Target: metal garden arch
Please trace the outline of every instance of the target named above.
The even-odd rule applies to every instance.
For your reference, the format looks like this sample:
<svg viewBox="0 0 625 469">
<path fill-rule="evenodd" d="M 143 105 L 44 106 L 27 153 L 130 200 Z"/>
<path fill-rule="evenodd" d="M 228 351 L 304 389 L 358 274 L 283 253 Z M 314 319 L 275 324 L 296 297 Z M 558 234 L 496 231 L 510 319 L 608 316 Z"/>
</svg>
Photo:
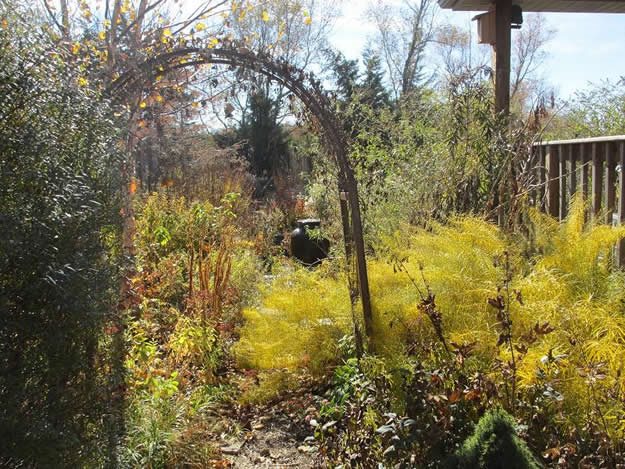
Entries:
<svg viewBox="0 0 625 469">
<path fill-rule="evenodd" d="M 208 64 L 221 64 L 261 73 L 270 79 L 284 86 L 306 106 L 320 127 L 325 148 L 336 160 L 339 171 L 339 187 L 347 265 L 351 266 L 352 248 L 355 255 L 358 290 L 350 283 L 350 294 L 353 308 L 356 303 L 359 294 L 362 306 L 365 334 L 370 339 L 372 334 L 372 311 L 366 262 L 366 258 L 357 182 L 348 158 L 348 141 L 334 112 L 329 98 L 313 75 L 297 68 L 282 60 L 275 60 L 267 54 L 260 52 L 256 53 L 245 47 L 238 47 L 233 41 L 222 41 L 217 48 L 194 44 L 176 48 L 144 61 L 131 70 L 126 71 L 113 82 L 109 90 L 110 95 L 114 97 L 126 90 L 149 84 L 155 75 L 183 68 Z M 356 337 L 358 343 L 361 338 Z"/>
</svg>

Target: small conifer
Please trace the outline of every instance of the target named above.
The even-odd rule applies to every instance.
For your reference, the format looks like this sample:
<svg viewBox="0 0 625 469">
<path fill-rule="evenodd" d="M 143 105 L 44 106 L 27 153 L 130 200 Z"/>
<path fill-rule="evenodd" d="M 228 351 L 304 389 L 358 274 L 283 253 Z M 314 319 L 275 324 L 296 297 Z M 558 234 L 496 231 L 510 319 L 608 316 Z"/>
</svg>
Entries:
<svg viewBox="0 0 625 469">
<path fill-rule="evenodd" d="M 460 449 L 450 460 L 448 466 L 449 468 L 494 469 L 538 469 L 543 466 L 534 458 L 526 444 L 516 433 L 514 419 L 501 408 L 496 408 L 485 413 L 479 421 L 472 435 L 465 441 Z"/>
</svg>

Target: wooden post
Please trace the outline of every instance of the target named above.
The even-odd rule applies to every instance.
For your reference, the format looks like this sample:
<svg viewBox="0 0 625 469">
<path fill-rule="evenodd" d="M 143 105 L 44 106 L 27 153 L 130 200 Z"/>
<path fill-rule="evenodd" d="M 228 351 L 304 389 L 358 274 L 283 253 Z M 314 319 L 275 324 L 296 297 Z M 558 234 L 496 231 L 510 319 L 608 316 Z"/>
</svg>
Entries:
<svg viewBox="0 0 625 469">
<path fill-rule="evenodd" d="M 558 147 L 551 145 L 547 147 L 547 213 L 554 217 L 559 217 L 559 197 L 560 193 L 559 188 L 560 181 L 559 180 Z"/>
<path fill-rule="evenodd" d="M 615 210 L 616 182 L 616 163 L 615 148 L 612 142 L 604 143 L 605 166 L 606 206 L 606 223 L 610 225 L 613 223 L 612 217 Z"/>
<path fill-rule="evenodd" d="M 603 161 L 599 152 L 599 143 L 592 143 L 591 151 L 592 157 L 592 169 L 591 167 L 592 175 L 592 214 L 591 214 L 593 221 L 596 221 L 601 208 L 602 196 L 602 186 L 603 176 L 602 165 Z"/>
<path fill-rule="evenodd" d="M 625 221 L 625 141 L 619 142 L 618 153 L 618 159 L 620 167 L 619 178 L 619 189 L 618 212 L 618 220 L 620 225 L 623 225 Z M 618 253 L 617 257 L 619 266 L 621 268 L 625 267 L 625 238 L 618 243 L 617 249 Z"/>
<path fill-rule="evenodd" d="M 495 6 L 496 39 L 495 48 L 495 113 L 508 115 L 510 104 L 510 68 L 511 46 L 511 12 L 512 0 L 497 0 Z"/>
<path fill-rule="evenodd" d="M 559 219 L 562 220 L 566 218 L 568 204 L 567 189 L 567 169 L 566 165 L 568 156 L 565 152 L 565 145 L 558 145 L 559 173 Z"/>
</svg>

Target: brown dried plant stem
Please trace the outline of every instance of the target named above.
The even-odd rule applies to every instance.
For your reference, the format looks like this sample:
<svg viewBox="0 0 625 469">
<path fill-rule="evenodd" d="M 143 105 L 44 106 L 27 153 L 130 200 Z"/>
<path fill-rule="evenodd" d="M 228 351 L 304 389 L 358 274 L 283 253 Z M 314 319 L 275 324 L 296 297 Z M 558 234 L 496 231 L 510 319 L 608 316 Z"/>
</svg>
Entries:
<svg viewBox="0 0 625 469">
<path fill-rule="evenodd" d="M 509 251 L 503 252 L 503 267 L 504 271 L 503 286 L 505 297 L 501 294 L 501 287 L 498 288 L 498 294 L 496 298 L 489 298 L 487 303 L 497 310 L 497 318 L 500 331 L 497 345 L 498 347 L 504 344 L 508 347 L 511 357 L 510 361 L 506 364 L 510 367 L 511 376 L 509 381 L 504 375 L 504 386 L 510 411 L 514 413 L 516 406 L 517 363 L 512 338 L 512 323 L 510 311 L 510 306 L 512 299 L 510 287 L 512 279 L 512 272 Z"/>
<path fill-rule="evenodd" d="M 191 243 L 189 251 L 189 262 L 188 295 L 190 299 L 194 297 L 194 286 L 196 267 L 197 263 L 197 275 L 198 293 L 202 301 L 201 311 L 202 321 L 206 325 L 209 311 L 213 317 L 217 317 L 221 314 L 223 305 L 229 285 L 231 270 L 232 259 L 230 250 L 232 245 L 229 239 L 210 242 L 204 240 L 199 243 L 199 249 L 196 256 L 194 247 L 195 243 Z"/>
</svg>

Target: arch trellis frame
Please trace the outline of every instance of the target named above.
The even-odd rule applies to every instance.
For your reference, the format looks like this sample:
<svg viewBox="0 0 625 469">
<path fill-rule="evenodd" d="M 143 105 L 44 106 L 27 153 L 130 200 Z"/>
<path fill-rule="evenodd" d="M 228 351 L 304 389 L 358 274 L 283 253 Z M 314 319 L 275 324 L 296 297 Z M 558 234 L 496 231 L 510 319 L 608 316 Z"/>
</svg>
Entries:
<svg viewBox="0 0 625 469">
<path fill-rule="evenodd" d="M 365 332 L 369 339 L 372 334 L 372 311 L 366 261 L 366 256 L 357 182 L 348 157 L 348 145 L 346 136 L 334 112 L 329 98 L 311 73 L 306 73 L 282 60 L 277 61 L 264 52 L 256 53 L 244 47 L 237 47 L 222 43 L 222 47 L 216 48 L 201 46 L 179 47 L 146 60 L 124 73 L 115 80 L 109 90 L 110 95 L 119 97 L 123 90 L 143 88 L 146 83 L 150 83 L 153 76 L 184 68 L 208 64 L 218 64 L 239 67 L 262 74 L 284 86 L 304 104 L 321 128 L 323 140 L 327 151 L 335 157 L 339 172 L 339 186 L 347 265 L 351 265 L 350 261 L 352 248 L 355 254 L 358 292 L 350 291 L 352 306 L 357 302 L 357 292 L 361 300 Z"/>
</svg>

